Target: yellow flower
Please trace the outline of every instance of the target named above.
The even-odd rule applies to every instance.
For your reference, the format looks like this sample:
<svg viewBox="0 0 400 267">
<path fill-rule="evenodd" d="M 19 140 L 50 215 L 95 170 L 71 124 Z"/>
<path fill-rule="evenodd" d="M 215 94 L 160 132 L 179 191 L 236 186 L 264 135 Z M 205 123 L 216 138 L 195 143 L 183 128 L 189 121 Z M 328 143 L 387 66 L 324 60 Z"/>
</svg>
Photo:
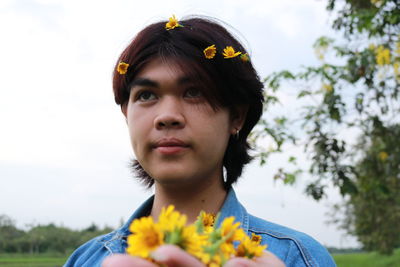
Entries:
<svg viewBox="0 0 400 267">
<path fill-rule="evenodd" d="M 184 227 L 181 233 L 181 242 L 178 244 L 176 244 L 190 254 L 198 258 L 200 258 L 203 256 L 204 252 L 202 248 L 206 245 L 206 240 L 205 236 L 203 236 L 199 235 L 196 231 L 196 227 L 193 225 L 188 226 Z"/>
<path fill-rule="evenodd" d="M 208 253 L 204 253 L 204 255 L 201 259 L 202 262 L 208 267 L 221 267 L 222 263 L 221 255 L 217 254 L 212 257 Z"/>
<path fill-rule="evenodd" d="M 179 212 L 174 210 L 174 206 L 172 204 L 166 208 L 163 208 L 159 217 L 158 223 L 160 227 L 164 231 L 165 237 L 165 243 L 177 245 L 193 256 L 199 257 L 202 251 L 202 247 L 205 243 L 206 239 L 197 233 L 195 225 L 186 226 L 187 217 Z"/>
<path fill-rule="evenodd" d="M 390 50 L 386 48 L 384 48 L 381 44 L 376 50 L 376 60 L 377 64 L 382 66 L 388 64 L 390 64 Z"/>
<path fill-rule="evenodd" d="M 232 217 L 225 218 L 221 225 L 220 229 L 221 231 L 221 235 L 225 242 L 221 244 L 221 250 L 225 256 L 227 258 L 228 258 L 235 253 L 235 249 L 233 243 L 235 241 L 239 241 L 243 239 L 246 235 L 243 230 L 242 228 L 239 228 L 240 224 L 239 222 L 234 223 L 234 219 L 233 215 Z"/>
<path fill-rule="evenodd" d="M 253 234 L 251 238 L 246 235 L 239 222 L 234 223 L 235 217 L 226 217 L 219 228 L 214 227 L 216 216 L 212 214 L 201 212 L 194 224 L 186 226 L 187 217 L 174 209 L 174 206 L 171 205 L 162 209 L 157 223 L 154 222 L 152 217 L 144 217 L 133 221 L 129 228 L 132 233 L 127 239 L 128 246 L 126 252 L 130 255 L 140 257 L 152 261 L 150 254 L 160 246 L 166 244 L 172 244 L 177 246 L 198 259 L 208 267 L 218 267 L 222 266 L 231 258 L 237 256 L 250 258 L 261 256 L 264 250 L 268 246 L 260 246 L 261 236 Z M 210 230 L 203 230 L 208 228 Z M 238 245 L 237 249 L 234 248 Z"/>
<path fill-rule="evenodd" d="M 123 62 L 119 62 L 118 66 L 117 67 L 117 72 L 122 75 L 127 73 L 127 72 L 129 65 L 128 63 Z"/>
<path fill-rule="evenodd" d="M 240 59 L 244 62 L 248 62 L 250 59 L 247 53 L 240 55 Z"/>
<path fill-rule="evenodd" d="M 202 224 L 204 228 L 204 232 L 206 233 L 210 233 L 213 229 L 213 228 L 215 221 L 215 214 L 207 213 L 203 211 L 201 211 L 197 219 L 201 221 L 201 225 Z"/>
<path fill-rule="evenodd" d="M 256 244 L 260 244 L 262 239 L 263 238 L 259 235 L 257 235 L 253 233 L 252 232 L 251 241 L 258 243 Z"/>
<path fill-rule="evenodd" d="M 152 217 L 144 217 L 133 221 L 129 229 L 133 233 L 127 237 L 127 241 L 128 245 L 127 249 L 127 253 L 133 256 L 138 256 L 144 258 L 149 258 L 150 253 L 156 249 L 160 246 L 164 244 L 164 235 L 159 226 L 160 225 L 155 224 Z"/>
<path fill-rule="evenodd" d="M 386 161 L 386 160 L 389 156 L 387 152 L 383 151 L 378 154 L 378 158 L 382 161 Z"/>
<path fill-rule="evenodd" d="M 371 0 L 371 3 L 377 7 L 380 7 L 382 3 L 382 0 Z"/>
<path fill-rule="evenodd" d="M 333 88 L 331 84 L 329 84 L 323 83 L 322 86 L 322 90 L 323 90 L 328 93 L 331 93 L 333 90 Z"/>
<path fill-rule="evenodd" d="M 253 237 L 258 235 L 253 234 L 251 240 L 247 235 L 244 239 L 239 245 L 236 251 L 236 255 L 234 256 L 240 257 L 244 257 L 249 258 L 258 257 L 262 255 L 264 250 L 267 248 L 267 245 L 259 245 L 262 239 L 258 239 L 258 241 L 253 241 Z"/>
<path fill-rule="evenodd" d="M 400 42 L 396 42 L 396 48 L 395 52 L 399 57 L 400 55 Z"/>
<path fill-rule="evenodd" d="M 233 47 L 231 46 L 227 46 L 223 51 L 223 55 L 225 59 L 230 58 L 236 57 L 240 55 L 241 53 L 240 51 L 236 52 L 235 51 Z"/>
<path fill-rule="evenodd" d="M 215 222 L 215 214 L 208 213 L 204 213 L 203 220 L 203 225 L 206 227 L 213 227 Z"/>
<path fill-rule="evenodd" d="M 175 229 L 179 229 L 183 228 L 186 224 L 187 219 L 186 215 L 183 215 L 179 213 L 180 212 L 174 210 L 174 206 L 170 204 L 167 208 L 163 207 L 161 213 L 159 217 L 158 222 L 162 230 L 171 232 L 175 230 Z"/>
<path fill-rule="evenodd" d="M 395 79 L 400 82 L 400 62 L 397 62 L 393 63 L 393 68 Z"/>
<path fill-rule="evenodd" d="M 324 60 L 325 54 L 327 50 L 328 47 L 326 46 L 319 46 L 314 49 L 314 52 L 317 58 L 322 61 Z"/>
<path fill-rule="evenodd" d="M 232 215 L 231 217 L 225 218 L 221 225 L 221 234 L 223 237 L 227 237 L 227 242 L 239 241 L 240 240 L 245 236 L 243 229 L 239 228 L 240 224 L 240 222 L 233 223 L 235 218 Z"/>
<path fill-rule="evenodd" d="M 369 49 L 374 51 L 376 48 L 375 44 L 372 43 L 368 45 L 370 46 L 368 47 Z"/>
<path fill-rule="evenodd" d="M 214 44 L 210 46 L 209 46 L 203 50 L 204 54 L 207 59 L 211 59 L 215 57 L 216 53 L 216 48 Z"/>
<path fill-rule="evenodd" d="M 165 28 L 168 30 L 175 29 L 173 28 L 179 27 L 183 27 L 183 26 L 179 24 L 178 20 L 176 18 L 174 14 L 173 16 L 169 18 L 169 20 L 166 24 Z"/>
<path fill-rule="evenodd" d="M 220 263 L 215 262 L 211 262 L 208 266 L 209 267 L 220 267 L 221 266 Z"/>
</svg>

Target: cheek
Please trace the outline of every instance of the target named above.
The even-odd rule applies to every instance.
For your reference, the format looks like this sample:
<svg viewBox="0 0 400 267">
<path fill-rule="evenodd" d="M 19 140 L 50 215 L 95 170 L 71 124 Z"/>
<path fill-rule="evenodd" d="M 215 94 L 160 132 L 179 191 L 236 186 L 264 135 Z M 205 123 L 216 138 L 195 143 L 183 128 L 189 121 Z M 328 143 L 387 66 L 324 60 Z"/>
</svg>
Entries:
<svg viewBox="0 0 400 267">
<path fill-rule="evenodd" d="M 214 150 L 216 152 L 220 152 L 217 154 L 224 154 L 229 140 L 230 134 L 230 126 L 229 119 L 228 115 L 224 113 L 222 114 L 217 113 L 215 114 L 210 114 L 209 116 L 205 117 L 205 121 L 201 123 L 198 123 L 199 131 L 199 137 L 202 141 L 201 140 L 202 145 L 208 149 Z M 209 119 L 212 118 L 212 120 Z"/>
<path fill-rule="evenodd" d="M 142 149 L 140 145 L 143 145 L 146 137 L 148 136 L 148 130 L 151 126 L 149 122 L 150 118 L 148 118 L 145 113 L 141 113 L 139 117 L 138 112 L 131 112 L 128 116 L 128 125 L 130 138 L 133 150 L 137 156 L 141 149 Z"/>
</svg>

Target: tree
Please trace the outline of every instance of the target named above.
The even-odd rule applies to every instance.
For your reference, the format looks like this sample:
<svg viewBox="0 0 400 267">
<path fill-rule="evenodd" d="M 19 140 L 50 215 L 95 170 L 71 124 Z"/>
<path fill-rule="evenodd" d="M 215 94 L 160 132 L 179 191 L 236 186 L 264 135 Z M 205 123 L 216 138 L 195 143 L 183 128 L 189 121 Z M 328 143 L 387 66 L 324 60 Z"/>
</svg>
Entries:
<svg viewBox="0 0 400 267">
<path fill-rule="evenodd" d="M 9 253 L 10 252 L 19 252 L 19 248 L 15 242 L 15 240 L 16 240 L 25 234 L 24 231 L 17 229 L 16 224 L 15 226 L 15 221 L 8 216 L 3 214 L 4 215 L 0 215 L 0 253 L 3 252 Z"/>
<path fill-rule="evenodd" d="M 392 249 L 400 246 L 400 180 L 399 173 L 400 151 L 399 141 L 400 131 L 400 124 L 393 127 L 384 127 L 378 123 L 370 134 L 362 139 L 360 143 L 364 148 L 364 154 L 362 158 L 356 165 L 358 194 L 352 195 L 347 204 L 353 212 L 354 233 L 368 250 L 378 250 L 383 253 L 387 254 L 391 253 Z"/>
<path fill-rule="evenodd" d="M 271 153 L 280 152 L 286 143 L 304 144 L 305 149 L 311 160 L 310 168 L 305 170 L 298 167 L 295 171 L 280 169 L 275 177 L 289 184 L 294 183 L 299 174 L 307 171 L 313 179 L 306 187 L 305 193 L 318 200 L 324 197 L 326 187 L 332 185 L 338 188 L 345 200 L 344 212 L 347 216 L 340 222 L 349 233 L 355 234 L 366 249 L 378 250 L 383 253 L 391 253 L 394 247 L 400 245 L 400 228 L 398 224 L 400 220 L 400 192 L 399 188 L 400 174 L 399 142 L 400 138 L 400 103 L 399 99 L 400 67 L 400 0 L 345 0 L 339 4 L 334 0 L 329 0 L 327 9 L 336 15 L 331 27 L 344 35 L 342 40 L 336 41 L 332 38 L 321 37 L 314 44 L 315 53 L 320 60 L 320 66 L 304 67 L 302 71 L 294 73 L 285 70 L 271 74 L 265 79 L 266 87 L 266 107 L 279 103 L 277 92 L 290 82 L 298 88 L 297 99 L 303 103 L 301 112 L 291 117 L 278 117 L 271 121 L 262 120 L 257 131 L 252 135 L 256 140 L 270 135 L 275 143 L 275 149 L 260 149 L 261 164 L 265 163 L 266 159 Z M 289 162 L 296 164 L 296 158 L 290 157 Z"/>
</svg>

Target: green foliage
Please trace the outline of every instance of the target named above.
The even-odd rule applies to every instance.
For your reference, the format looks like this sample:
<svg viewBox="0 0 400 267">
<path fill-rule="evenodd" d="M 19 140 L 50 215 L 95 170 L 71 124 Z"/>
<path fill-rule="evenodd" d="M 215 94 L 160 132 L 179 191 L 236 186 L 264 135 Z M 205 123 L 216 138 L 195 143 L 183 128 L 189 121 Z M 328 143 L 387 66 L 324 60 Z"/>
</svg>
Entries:
<svg viewBox="0 0 400 267">
<path fill-rule="evenodd" d="M 270 74 L 265 80 L 267 105 L 266 109 L 273 105 L 279 104 L 278 91 L 293 84 L 298 88 L 297 98 L 302 111 L 280 120 L 262 120 L 253 136 L 255 140 L 270 137 L 273 149 L 258 148 L 262 165 L 271 153 L 281 152 L 286 143 L 303 144 L 310 160 L 310 167 L 306 170 L 301 168 L 286 170 L 279 168 L 275 178 L 282 180 L 286 184 L 293 184 L 300 173 L 308 172 L 312 179 L 306 187 L 305 193 L 317 200 L 323 199 L 327 187 L 334 185 L 345 199 L 345 218 L 339 223 L 350 233 L 355 234 L 366 249 L 377 250 L 383 253 L 391 253 L 393 248 L 400 245 L 400 203 L 399 199 L 400 167 L 399 149 L 400 131 L 400 103 L 399 99 L 400 83 L 400 6 L 398 0 L 347 0 L 338 4 L 333 0 L 329 0 L 327 9 L 336 13 L 332 28 L 343 33 L 345 38 L 339 42 L 327 37 L 320 37 L 314 44 L 315 53 L 320 62 L 319 66 L 307 66 L 297 73 L 292 73 L 286 70 Z M 295 164 L 295 160 L 288 161 Z"/>
<path fill-rule="evenodd" d="M 63 266 L 67 259 L 66 255 L 49 254 L 51 255 L 43 254 L 19 254 L 13 253 L 11 254 L 0 254 L 0 266 L 15 267 L 19 267 L 23 266 L 30 267 L 52 267 Z"/>
<path fill-rule="evenodd" d="M 78 246 L 95 237 L 112 231 L 112 229 L 108 227 L 101 229 L 96 225 L 94 224 L 83 230 L 76 231 L 68 228 L 52 224 L 44 225 L 31 225 L 29 229 L 25 231 L 17 228 L 14 221 L 6 215 L 0 215 L 0 253 L 27 253 L 34 254 L 51 252 L 60 254 L 61 255 L 66 255 L 71 251 L 77 248 Z"/>
<path fill-rule="evenodd" d="M 348 201 L 348 206 L 353 211 L 354 233 L 368 250 L 376 250 L 385 254 L 390 254 L 395 247 L 400 247 L 400 180 L 399 173 L 400 151 L 399 141 L 400 131 L 400 124 L 393 127 L 386 127 L 378 124 L 369 135 L 364 137 L 359 144 L 360 147 L 368 144 L 361 159 L 356 165 L 358 194 L 351 195 Z"/>
<path fill-rule="evenodd" d="M 400 249 L 396 249 L 393 254 L 389 256 L 385 255 L 380 255 L 376 253 L 355 253 L 337 254 L 333 254 L 334 259 L 338 267 L 394 267 L 399 266 L 400 260 Z"/>
<path fill-rule="evenodd" d="M 0 215 L 0 251 L 3 252 L 15 252 L 17 249 L 18 243 L 17 239 L 18 241 L 24 234 L 24 232 L 16 228 L 15 223 L 11 218 L 6 215 Z"/>
</svg>

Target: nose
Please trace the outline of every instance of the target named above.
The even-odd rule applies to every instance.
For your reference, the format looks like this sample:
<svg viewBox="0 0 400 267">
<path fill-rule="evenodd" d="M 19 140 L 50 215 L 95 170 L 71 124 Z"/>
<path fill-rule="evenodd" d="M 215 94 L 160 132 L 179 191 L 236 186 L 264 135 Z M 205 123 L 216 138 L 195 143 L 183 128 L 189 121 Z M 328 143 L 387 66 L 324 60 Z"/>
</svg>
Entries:
<svg viewBox="0 0 400 267">
<path fill-rule="evenodd" d="M 172 97 L 170 98 L 167 97 L 161 101 L 160 101 L 157 115 L 154 120 L 154 124 L 155 128 L 159 130 L 166 129 L 179 129 L 185 127 L 185 119 L 183 115 L 183 111 L 180 102 Z"/>
</svg>

